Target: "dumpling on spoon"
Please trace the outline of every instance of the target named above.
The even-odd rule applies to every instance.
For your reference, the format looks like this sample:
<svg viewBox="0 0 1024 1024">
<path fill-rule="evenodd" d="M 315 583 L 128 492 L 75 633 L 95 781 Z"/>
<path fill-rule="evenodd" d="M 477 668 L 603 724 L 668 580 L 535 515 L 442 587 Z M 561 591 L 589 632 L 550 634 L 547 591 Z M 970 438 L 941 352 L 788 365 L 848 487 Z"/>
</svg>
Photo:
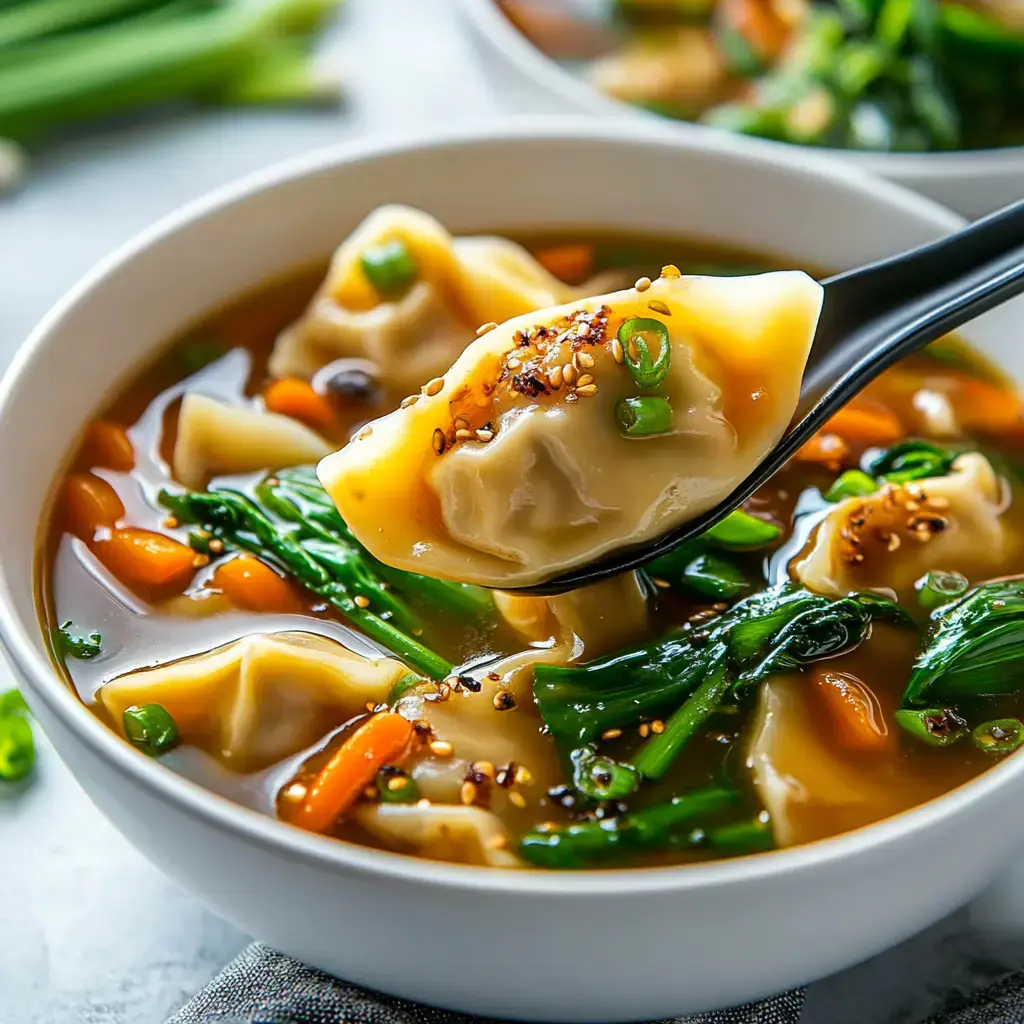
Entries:
<svg viewBox="0 0 1024 1024">
<path fill-rule="evenodd" d="M 682 277 L 669 267 L 657 281 L 514 318 L 478 337 L 444 376 L 426 383 L 415 401 L 370 425 L 353 443 L 319 463 L 319 477 L 357 538 L 377 557 L 391 565 L 424 574 L 492 586 L 525 586 L 543 581 L 621 547 L 641 543 L 704 512 L 722 500 L 780 438 L 791 419 L 822 303 L 822 288 L 802 272 L 780 272 L 742 278 Z"/>
</svg>

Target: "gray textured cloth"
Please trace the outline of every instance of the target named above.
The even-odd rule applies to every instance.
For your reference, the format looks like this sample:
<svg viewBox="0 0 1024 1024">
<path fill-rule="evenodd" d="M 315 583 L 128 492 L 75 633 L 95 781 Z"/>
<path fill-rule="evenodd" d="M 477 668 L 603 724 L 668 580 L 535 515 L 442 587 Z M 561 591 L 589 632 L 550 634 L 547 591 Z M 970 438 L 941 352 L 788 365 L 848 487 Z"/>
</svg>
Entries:
<svg viewBox="0 0 1024 1024">
<path fill-rule="evenodd" d="M 299 963 L 259 944 L 253 944 L 221 972 L 210 984 L 169 1020 L 167 1024 L 494 1024 L 498 1023 L 422 1006 L 355 987 Z M 675 1019 L 673 1024 L 798 1024 L 804 994 L 799 991 L 777 996 L 749 1006 Z M 965 1024 L 977 1024 L 974 1020 L 965 1018 Z"/>
</svg>

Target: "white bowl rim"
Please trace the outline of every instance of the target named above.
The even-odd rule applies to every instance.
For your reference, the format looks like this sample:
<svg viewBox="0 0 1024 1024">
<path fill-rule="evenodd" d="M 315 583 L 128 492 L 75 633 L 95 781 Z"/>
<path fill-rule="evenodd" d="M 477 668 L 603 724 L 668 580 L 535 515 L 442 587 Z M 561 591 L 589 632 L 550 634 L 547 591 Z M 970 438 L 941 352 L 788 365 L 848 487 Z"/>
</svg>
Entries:
<svg viewBox="0 0 1024 1024">
<path fill-rule="evenodd" d="M 962 176 L 986 176 L 1024 168 L 1024 146 L 923 153 L 878 152 L 806 146 L 733 133 L 690 122 L 674 120 L 608 96 L 543 53 L 506 18 L 494 0 L 458 0 L 466 17 L 522 74 L 560 98 L 575 104 L 579 111 L 601 116 L 632 117 L 670 133 L 727 134 L 755 147 L 794 149 L 800 152 L 825 153 L 851 162 L 867 171 L 900 180 L 911 178 L 916 182 Z"/>
<path fill-rule="evenodd" d="M 937 824 L 976 799 L 984 798 L 1024 772 L 1024 756 L 1009 758 L 948 793 L 892 817 L 848 833 L 792 848 L 727 860 L 651 868 L 574 871 L 520 870 L 449 864 L 386 851 L 309 833 L 224 798 L 134 750 L 88 711 L 45 656 L 35 650 L 41 625 L 23 623 L 15 610 L 6 566 L 0 563 L 0 640 L 35 696 L 88 751 L 110 762 L 155 798 L 221 832 L 265 846 L 321 869 L 336 868 L 462 890 L 508 889 L 520 896 L 587 898 L 604 895 L 714 888 L 776 877 L 878 849 L 917 829 Z M 965 220 L 935 202 L 833 160 L 810 160 L 798 149 L 753 152 L 713 133 L 687 138 L 640 132 L 625 122 L 602 125 L 591 120 L 533 117 L 391 139 L 381 138 L 332 145 L 282 162 L 227 184 L 165 216 L 103 259 L 48 312 L 18 350 L 0 385 L 0 423 L 8 411 L 25 367 L 45 354 L 49 337 L 80 301 L 135 256 L 196 223 L 210 213 L 287 182 L 337 166 L 422 150 L 441 150 L 495 143 L 576 140 L 659 147 L 680 152 L 710 153 L 777 167 L 799 178 L 829 178 L 847 190 L 873 196 L 953 231 Z"/>
</svg>

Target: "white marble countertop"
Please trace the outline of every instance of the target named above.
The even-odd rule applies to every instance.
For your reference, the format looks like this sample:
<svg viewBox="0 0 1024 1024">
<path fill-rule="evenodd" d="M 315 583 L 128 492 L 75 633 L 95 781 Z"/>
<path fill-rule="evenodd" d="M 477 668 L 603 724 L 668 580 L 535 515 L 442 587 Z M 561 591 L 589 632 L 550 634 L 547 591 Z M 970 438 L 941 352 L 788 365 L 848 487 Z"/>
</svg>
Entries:
<svg viewBox="0 0 1024 1024">
<path fill-rule="evenodd" d="M 84 134 L 39 157 L 26 190 L 0 202 L 0 364 L 5 365 L 22 339 L 48 306 L 100 257 L 164 213 L 234 177 L 305 150 L 371 131 L 390 132 L 492 116 L 500 109 L 484 83 L 449 0 L 352 0 L 324 55 L 343 69 L 350 88 L 349 105 L 340 112 L 249 111 L 190 114 Z M 147 864 L 93 808 L 42 736 L 38 772 L 28 787 L 0 789 L 0 862 L 4 894 L 0 902 L 0 1024 L 160 1024 L 248 941 Z M 974 909 L 974 921 L 985 920 L 986 929 L 969 928 L 966 911 L 885 956 L 810 988 L 804 1024 L 910 1024 L 936 1009 L 951 993 L 975 987 L 1024 962 L 1024 947 L 1004 927 L 1024 918 L 1007 899 L 1024 903 L 1022 894 L 999 892 Z M 0 691 L 9 684 L 0 664 Z"/>
</svg>

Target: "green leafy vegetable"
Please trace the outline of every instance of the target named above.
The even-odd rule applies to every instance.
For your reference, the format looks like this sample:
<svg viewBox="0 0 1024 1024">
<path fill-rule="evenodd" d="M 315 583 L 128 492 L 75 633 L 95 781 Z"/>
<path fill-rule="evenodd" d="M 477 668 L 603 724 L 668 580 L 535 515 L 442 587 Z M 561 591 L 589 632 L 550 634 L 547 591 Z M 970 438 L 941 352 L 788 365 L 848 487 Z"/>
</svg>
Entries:
<svg viewBox="0 0 1024 1024">
<path fill-rule="evenodd" d="M 31 724 L 28 719 L 29 709 L 20 692 L 14 688 L 0 694 L 0 781 L 9 782 L 20 781 L 29 775 L 35 763 L 35 747 Z"/>
<path fill-rule="evenodd" d="M 901 709 L 894 714 L 897 724 L 912 736 L 932 746 L 944 747 L 959 741 L 966 735 L 966 722 L 951 710 L 946 708 L 933 708 L 925 710 Z"/>
<path fill-rule="evenodd" d="M 135 747 L 147 755 L 155 757 L 172 749 L 180 743 L 180 735 L 173 717 L 161 704 L 152 703 L 147 705 L 129 707 L 123 713 L 123 723 L 126 736 Z"/>
<path fill-rule="evenodd" d="M 1024 577 L 1011 577 L 981 584 L 954 601 L 938 607 L 931 615 L 931 635 L 914 664 L 904 695 L 904 704 L 914 706 L 953 703 L 966 698 L 1017 692 L 1024 684 Z"/>
<path fill-rule="evenodd" d="M 751 820 L 722 826 L 708 830 L 706 834 L 706 845 L 717 853 L 729 856 L 742 856 L 774 849 L 776 845 L 769 821 L 759 816 Z"/>
<path fill-rule="evenodd" d="M 593 746 L 585 746 L 572 751 L 570 757 L 573 773 L 573 784 L 575 789 L 589 798 L 600 801 L 621 799 L 631 794 L 638 788 L 640 781 L 640 774 L 633 766 L 618 762 L 608 757 L 597 754 Z"/>
<path fill-rule="evenodd" d="M 69 619 L 59 627 L 52 630 L 51 634 L 54 646 L 58 656 L 62 658 L 71 657 L 81 660 L 88 660 L 99 656 L 102 652 L 101 644 L 103 639 L 98 632 L 93 632 L 87 635 L 79 635 L 72 632 L 73 624 Z"/>
<path fill-rule="evenodd" d="M 360 263 L 363 273 L 372 286 L 382 298 L 393 300 L 399 298 L 407 292 L 417 280 L 419 273 L 418 265 L 413 255 L 403 241 L 396 239 L 385 243 L 367 248 L 360 258 Z"/>
<path fill-rule="evenodd" d="M 673 427 L 673 411 L 668 399 L 658 396 L 622 398 L 617 404 L 615 410 L 616 421 L 620 431 L 625 437 L 647 437 L 669 433 Z"/>
<path fill-rule="evenodd" d="M 419 800 L 421 795 L 419 788 L 414 779 L 401 769 L 393 766 L 386 766 L 377 773 L 376 784 L 380 801 L 384 803 L 410 803 Z"/>
<path fill-rule="evenodd" d="M 862 497 L 873 493 L 879 488 L 874 478 L 861 470 L 853 469 L 845 472 L 836 479 L 824 496 L 829 502 L 838 502 L 850 497 Z"/>
<path fill-rule="evenodd" d="M 543 831 L 537 830 L 528 832 L 521 838 L 519 846 L 522 857 L 536 866 L 552 868 L 582 868 L 606 861 L 620 854 L 667 848 L 677 839 L 691 846 L 687 830 L 695 824 L 712 818 L 740 802 L 739 794 L 734 789 L 708 788 L 677 797 L 666 803 L 620 817 L 574 823 Z"/>
<path fill-rule="evenodd" d="M 932 571 L 923 576 L 914 583 L 920 605 L 926 610 L 931 611 L 960 597 L 969 589 L 969 581 L 961 574 L 956 572 Z"/>
<path fill-rule="evenodd" d="M 618 332 L 618 339 L 622 346 L 627 369 L 636 383 L 643 388 L 656 388 L 663 382 L 669 371 L 671 359 L 671 348 L 667 326 L 661 321 L 651 318 L 634 318 L 624 321 Z M 658 351 L 656 359 L 652 361 L 648 340 L 657 343 Z"/>
<path fill-rule="evenodd" d="M 778 540 L 782 533 L 782 528 L 773 523 L 750 514 L 740 509 L 735 509 L 703 534 L 702 538 L 713 544 L 727 549 L 743 551 L 755 550 L 768 546 Z"/>
<path fill-rule="evenodd" d="M 743 572 L 730 561 L 712 553 L 708 553 L 697 557 L 685 567 L 682 577 L 687 588 L 698 594 L 716 601 L 732 601 L 750 589 L 750 584 Z"/>
<path fill-rule="evenodd" d="M 1006 718 L 986 722 L 979 725 L 971 732 L 972 740 L 975 746 L 987 753 L 1001 755 L 1013 752 L 1024 744 L 1024 723 L 1015 718 Z"/>
<path fill-rule="evenodd" d="M 931 477 L 940 477 L 948 474 L 953 462 L 960 452 L 953 452 L 925 441 L 909 440 L 897 444 L 881 452 L 875 450 L 867 452 L 861 465 L 864 471 L 874 477 L 891 483 L 900 484 Z"/>
</svg>

